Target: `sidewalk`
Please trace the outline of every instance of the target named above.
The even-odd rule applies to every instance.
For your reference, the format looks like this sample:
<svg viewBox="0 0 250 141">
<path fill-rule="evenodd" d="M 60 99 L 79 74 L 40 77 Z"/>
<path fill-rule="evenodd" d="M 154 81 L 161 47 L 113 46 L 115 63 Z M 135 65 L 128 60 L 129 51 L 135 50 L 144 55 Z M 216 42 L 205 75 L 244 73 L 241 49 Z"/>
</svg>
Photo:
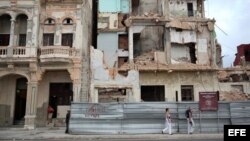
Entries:
<svg viewBox="0 0 250 141">
<path fill-rule="evenodd" d="M 4 140 L 17 139 L 22 140 L 43 139 L 92 139 L 167 139 L 165 138 L 174 139 L 199 139 L 210 138 L 223 139 L 223 134 L 194 134 L 190 135 L 186 134 L 176 134 L 172 135 L 164 134 L 146 134 L 126 135 L 73 135 L 65 134 L 65 128 L 38 128 L 34 130 L 26 130 L 22 128 L 0 128 L 0 140 Z"/>
</svg>

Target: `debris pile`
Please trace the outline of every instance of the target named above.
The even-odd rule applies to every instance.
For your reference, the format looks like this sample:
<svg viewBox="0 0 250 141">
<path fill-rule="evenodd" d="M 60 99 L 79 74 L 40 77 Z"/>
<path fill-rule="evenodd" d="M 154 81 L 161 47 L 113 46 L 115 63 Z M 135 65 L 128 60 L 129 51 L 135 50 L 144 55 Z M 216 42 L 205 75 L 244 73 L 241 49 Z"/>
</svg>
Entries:
<svg viewBox="0 0 250 141">
<path fill-rule="evenodd" d="M 250 94 L 246 94 L 241 92 L 235 91 L 226 91 L 228 92 L 224 91 L 220 91 L 220 101 L 245 101 L 250 100 Z"/>
</svg>

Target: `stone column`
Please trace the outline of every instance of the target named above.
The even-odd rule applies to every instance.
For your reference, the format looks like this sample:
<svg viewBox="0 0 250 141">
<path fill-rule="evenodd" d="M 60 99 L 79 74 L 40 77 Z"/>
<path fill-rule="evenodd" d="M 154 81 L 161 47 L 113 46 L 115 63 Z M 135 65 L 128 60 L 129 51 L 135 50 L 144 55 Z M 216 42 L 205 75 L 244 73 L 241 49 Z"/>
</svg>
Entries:
<svg viewBox="0 0 250 141">
<path fill-rule="evenodd" d="M 134 56 L 133 55 L 133 27 L 129 27 L 129 63 L 133 63 Z"/>
<path fill-rule="evenodd" d="M 55 36 L 54 45 L 59 46 L 61 46 L 62 37 L 62 33 L 61 28 L 62 30 L 62 25 L 60 24 L 56 26 Z"/>
<path fill-rule="evenodd" d="M 165 46 L 164 51 L 166 56 L 165 56 L 167 64 L 171 64 L 171 39 L 170 35 L 171 37 L 170 30 L 171 32 L 170 28 L 166 28 L 165 33 Z"/>
<path fill-rule="evenodd" d="M 74 59 L 73 62 L 74 62 L 74 66 L 70 69 L 68 69 L 68 71 L 70 75 L 70 77 L 73 82 L 73 102 L 81 102 L 81 63 L 80 59 Z"/>
<path fill-rule="evenodd" d="M 32 24 L 32 19 L 28 19 L 27 22 L 27 31 L 26 36 L 27 34 L 26 39 L 26 47 L 31 47 L 32 41 L 32 26 L 33 22 Z"/>
<path fill-rule="evenodd" d="M 12 57 L 13 53 L 14 39 L 15 39 L 14 35 L 15 37 L 14 33 L 15 35 L 15 24 L 16 20 L 12 18 L 11 21 L 10 35 L 9 46 L 7 51 L 7 55 L 8 57 Z"/>
<path fill-rule="evenodd" d="M 32 81 L 33 82 L 28 82 L 27 98 L 26 105 L 25 123 L 25 124 L 24 128 L 27 129 L 35 129 L 36 127 L 36 119 L 37 103 L 37 96 L 38 86 L 38 82 Z"/>
<path fill-rule="evenodd" d="M 80 95 L 81 87 L 81 83 L 80 79 L 77 79 L 73 80 L 73 102 L 80 102 Z"/>
</svg>

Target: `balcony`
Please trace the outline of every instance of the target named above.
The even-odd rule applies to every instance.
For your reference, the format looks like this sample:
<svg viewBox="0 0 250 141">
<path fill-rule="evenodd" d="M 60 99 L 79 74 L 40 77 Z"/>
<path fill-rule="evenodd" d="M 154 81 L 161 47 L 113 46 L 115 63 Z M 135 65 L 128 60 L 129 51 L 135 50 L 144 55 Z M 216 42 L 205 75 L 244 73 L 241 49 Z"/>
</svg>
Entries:
<svg viewBox="0 0 250 141">
<path fill-rule="evenodd" d="M 37 56 L 36 49 L 37 48 L 25 47 L 12 47 L 0 46 L 0 61 L 1 63 L 8 62 L 28 62 L 36 60 L 36 54 Z"/>
<path fill-rule="evenodd" d="M 40 49 L 39 54 L 40 52 L 40 57 L 39 57 L 41 62 L 43 63 L 54 62 L 63 62 L 67 63 L 72 62 L 72 61 L 74 58 L 78 58 L 80 57 L 80 53 L 79 49 L 71 48 L 67 46 L 44 46 Z"/>
</svg>

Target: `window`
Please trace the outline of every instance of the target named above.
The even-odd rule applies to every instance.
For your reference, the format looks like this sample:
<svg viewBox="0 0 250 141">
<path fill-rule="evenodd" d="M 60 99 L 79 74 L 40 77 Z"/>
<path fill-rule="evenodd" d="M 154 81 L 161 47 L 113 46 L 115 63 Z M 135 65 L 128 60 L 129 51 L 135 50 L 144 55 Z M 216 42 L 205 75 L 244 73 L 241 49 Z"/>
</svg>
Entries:
<svg viewBox="0 0 250 141">
<path fill-rule="evenodd" d="M 165 87 L 163 86 L 157 85 L 155 86 L 141 86 L 141 99 L 144 101 L 165 101 Z"/>
<path fill-rule="evenodd" d="M 191 85 L 182 85 L 181 88 L 181 97 L 182 101 L 194 101 L 194 97 L 193 86 Z"/>
<path fill-rule="evenodd" d="M 119 49 L 129 50 L 128 49 L 128 35 L 126 34 L 122 34 L 120 35 L 119 36 Z"/>
<path fill-rule="evenodd" d="M 55 24 L 55 20 L 51 18 L 49 18 L 45 21 L 45 25 L 54 25 Z"/>
<path fill-rule="evenodd" d="M 62 41 L 61 45 L 64 46 L 68 46 L 72 47 L 73 43 L 73 34 L 72 33 L 68 33 L 66 34 L 62 34 Z"/>
<path fill-rule="evenodd" d="M 26 34 L 20 34 L 19 37 L 19 46 L 26 46 Z"/>
<path fill-rule="evenodd" d="M 69 18 L 66 18 L 63 22 L 64 25 L 72 25 L 73 24 L 73 20 Z"/>
<path fill-rule="evenodd" d="M 10 35 L 11 34 L 0 34 L 0 46 L 8 46 L 9 45 Z"/>
<path fill-rule="evenodd" d="M 196 64 L 197 58 L 196 57 L 196 53 L 195 44 L 194 43 L 190 43 L 189 45 L 190 49 L 189 52 L 190 50 L 190 55 L 191 63 Z"/>
<path fill-rule="evenodd" d="M 52 33 L 47 33 L 43 35 L 43 46 L 53 46 L 54 44 L 54 34 Z"/>
<path fill-rule="evenodd" d="M 250 61 L 250 49 L 247 48 L 245 49 L 244 50 L 245 61 Z"/>
<path fill-rule="evenodd" d="M 120 67 L 124 64 L 128 62 L 128 57 L 118 57 L 118 67 Z"/>
<path fill-rule="evenodd" d="M 193 5 L 193 3 L 187 3 L 188 13 L 188 17 L 194 16 Z"/>
</svg>

